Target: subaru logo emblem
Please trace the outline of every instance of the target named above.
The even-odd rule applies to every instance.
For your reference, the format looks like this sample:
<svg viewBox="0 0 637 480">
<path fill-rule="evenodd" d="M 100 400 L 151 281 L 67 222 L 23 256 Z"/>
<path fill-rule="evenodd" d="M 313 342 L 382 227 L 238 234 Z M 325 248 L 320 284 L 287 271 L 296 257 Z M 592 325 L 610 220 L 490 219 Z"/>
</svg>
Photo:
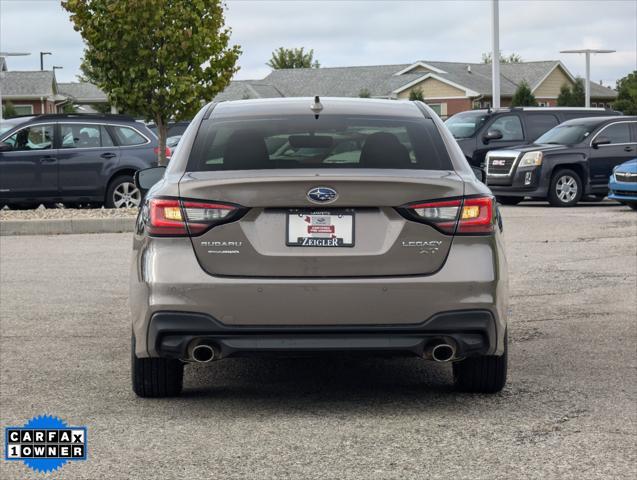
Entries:
<svg viewBox="0 0 637 480">
<path fill-rule="evenodd" d="M 328 187 L 317 187 L 310 189 L 307 193 L 307 197 L 311 202 L 318 203 L 328 203 L 332 202 L 336 200 L 338 196 L 337 192 L 333 189 Z"/>
</svg>

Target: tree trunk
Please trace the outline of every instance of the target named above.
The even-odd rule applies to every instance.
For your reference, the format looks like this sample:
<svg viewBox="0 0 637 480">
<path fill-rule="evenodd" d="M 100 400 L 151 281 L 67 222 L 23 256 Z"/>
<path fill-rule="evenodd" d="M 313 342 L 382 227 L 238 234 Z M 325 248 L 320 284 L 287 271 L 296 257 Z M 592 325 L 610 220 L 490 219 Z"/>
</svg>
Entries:
<svg viewBox="0 0 637 480">
<path fill-rule="evenodd" d="M 156 121 L 159 145 L 158 146 L 158 166 L 165 166 L 168 164 L 168 160 L 166 156 L 166 149 L 167 127 L 167 122 L 163 119 L 158 118 Z"/>
</svg>

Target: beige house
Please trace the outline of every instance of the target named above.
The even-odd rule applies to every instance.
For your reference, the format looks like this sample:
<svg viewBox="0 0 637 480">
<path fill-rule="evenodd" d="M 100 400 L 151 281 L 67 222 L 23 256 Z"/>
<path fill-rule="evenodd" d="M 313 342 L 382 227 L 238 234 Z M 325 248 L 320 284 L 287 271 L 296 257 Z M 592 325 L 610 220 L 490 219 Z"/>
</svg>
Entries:
<svg viewBox="0 0 637 480">
<path fill-rule="evenodd" d="M 368 96 L 375 98 L 408 99 L 413 90 L 421 92 L 425 101 L 444 118 L 460 111 L 491 106 L 491 65 L 481 63 L 418 61 L 412 64 L 306 69 L 291 69 L 275 70 L 262 80 L 251 81 L 247 80 L 234 82 L 215 99 L 219 101 L 252 98 L 303 96 Z M 522 82 L 526 82 L 530 87 L 540 106 L 556 106 L 560 88 L 565 84 L 571 87 L 575 84 L 575 78 L 560 61 L 525 62 L 501 65 L 501 106 L 508 106 L 516 90 Z M 613 89 L 591 82 L 591 106 L 610 107 L 617 95 Z"/>
</svg>

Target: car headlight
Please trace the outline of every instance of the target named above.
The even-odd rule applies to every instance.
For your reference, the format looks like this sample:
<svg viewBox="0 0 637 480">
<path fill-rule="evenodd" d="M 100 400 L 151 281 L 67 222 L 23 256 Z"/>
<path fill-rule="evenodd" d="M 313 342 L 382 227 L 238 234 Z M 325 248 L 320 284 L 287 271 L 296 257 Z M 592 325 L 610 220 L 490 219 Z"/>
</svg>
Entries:
<svg viewBox="0 0 637 480">
<path fill-rule="evenodd" d="M 528 152 L 523 155 L 520 161 L 519 167 L 534 166 L 540 166 L 542 163 L 543 153 L 539 151 L 534 152 Z"/>
</svg>

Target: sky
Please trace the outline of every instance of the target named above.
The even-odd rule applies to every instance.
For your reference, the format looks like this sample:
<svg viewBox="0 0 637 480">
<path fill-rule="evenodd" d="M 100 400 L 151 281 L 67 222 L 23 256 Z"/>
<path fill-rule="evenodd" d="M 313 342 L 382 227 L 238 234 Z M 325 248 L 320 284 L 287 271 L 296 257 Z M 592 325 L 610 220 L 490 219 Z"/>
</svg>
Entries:
<svg viewBox="0 0 637 480">
<path fill-rule="evenodd" d="M 418 60 L 480 62 L 482 53 L 491 49 L 490 27 L 491 15 L 490 0 L 393 0 L 389 1 L 347 0 L 334 1 L 326 0 L 227 0 L 226 23 L 232 30 L 232 42 L 241 45 L 243 52 L 235 79 L 260 79 L 271 70 L 265 65 L 274 49 L 282 46 L 311 48 L 323 67 L 411 63 Z M 560 54 L 560 50 L 582 48 L 615 49 L 616 53 L 593 56 L 591 64 L 591 79 L 614 87 L 616 80 L 637 69 L 637 0 L 500 0 L 500 49 L 504 54 L 517 53 L 525 60 L 561 60 L 574 75 L 585 76 L 584 55 Z M 0 0 L 0 51 L 31 52 L 31 56 L 7 58 L 9 70 L 39 70 L 39 51 L 49 51 L 54 54 L 45 57 L 45 67 L 62 66 L 56 73 L 58 81 L 74 81 L 79 70 L 83 49 L 82 39 L 74 29 L 58 0 Z"/>
</svg>

